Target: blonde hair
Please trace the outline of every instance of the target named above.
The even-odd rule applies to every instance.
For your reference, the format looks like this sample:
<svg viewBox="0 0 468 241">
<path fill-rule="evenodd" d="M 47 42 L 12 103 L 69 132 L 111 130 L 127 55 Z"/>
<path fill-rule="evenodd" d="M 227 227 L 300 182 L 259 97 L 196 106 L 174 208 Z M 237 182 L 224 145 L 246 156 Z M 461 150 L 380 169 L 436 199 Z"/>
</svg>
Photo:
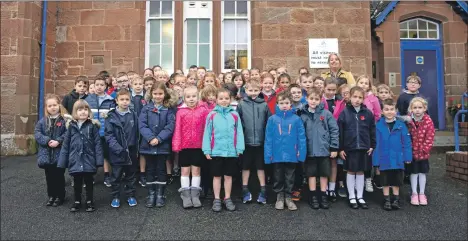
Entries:
<svg viewBox="0 0 468 241">
<path fill-rule="evenodd" d="M 160 71 L 156 71 L 154 74 L 154 77 L 157 79 L 160 75 L 161 77 L 161 75 L 166 77 L 169 78 L 169 77 L 168 73 L 164 70 L 158 70 Z"/>
<path fill-rule="evenodd" d="M 58 95 L 52 94 L 47 94 L 44 99 L 44 115 L 45 117 L 49 117 L 50 115 L 47 110 L 47 101 L 50 99 L 54 99 L 56 100 L 58 105 L 59 105 L 59 115 L 63 117 L 66 114 L 68 114 L 67 110 L 65 109 L 61 103 L 61 101 Z"/>
<path fill-rule="evenodd" d="M 185 97 L 186 94 L 190 91 L 195 91 L 195 92 L 197 95 L 198 98 L 198 90 L 196 86 L 190 86 L 186 87 L 183 91 L 183 96 Z"/>
<path fill-rule="evenodd" d="M 362 75 L 358 77 L 356 81 L 356 85 L 358 84 L 360 80 L 365 79 L 367 79 L 369 84 L 369 87 L 367 91 L 366 91 L 367 93 L 372 91 L 372 93 L 375 93 L 377 90 L 374 86 L 371 78 L 367 75 Z"/>
<path fill-rule="evenodd" d="M 423 104 L 424 108 L 426 108 L 427 111 L 428 105 L 428 101 L 421 97 L 414 97 L 410 102 L 408 109 L 408 113 L 412 113 L 412 111 L 411 110 L 414 103 L 419 102 Z"/>
<path fill-rule="evenodd" d="M 330 64 L 331 55 L 332 57 L 333 55 L 336 56 L 340 63 L 341 66 L 343 64 L 341 56 L 337 53 L 330 53 L 328 57 L 328 61 L 327 59 L 328 64 Z"/>
<path fill-rule="evenodd" d="M 218 88 L 220 87 L 220 85 L 215 73 L 211 71 L 207 71 L 203 79 L 199 81 L 198 86 L 199 89 L 204 89 L 206 87 L 205 82 L 206 78 L 209 77 L 213 78 L 215 83 L 215 87 Z"/>
<path fill-rule="evenodd" d="M 343 89 L 348 88 L 349 91 L 353 86 L 346 84 L 342 84 L 339 88 L 338 86 L 337 93 L 339 93 L 341 96 L 342 94 Z"/>
<path fill-rule="evenodd" d="M 73 106 L 72 116 L 74 120 L 78 120 L 77 111 L 80 109 L 87 109 L 88 111 L 88 118 L 92 120 L 93 118 L 93 114 L 89 105 L 85 100 L 81 99 L 78 99 Z"/>
<path fill-rule="evenodd" d="M 203 101 L 207 101 L 208 100 L 208 96 L 211 94 L 215 96 L 217 96 L 218 90 L 218 88 L 212 85 L 207 85 L 202 89 L 200 94 Z"/>
</svg>

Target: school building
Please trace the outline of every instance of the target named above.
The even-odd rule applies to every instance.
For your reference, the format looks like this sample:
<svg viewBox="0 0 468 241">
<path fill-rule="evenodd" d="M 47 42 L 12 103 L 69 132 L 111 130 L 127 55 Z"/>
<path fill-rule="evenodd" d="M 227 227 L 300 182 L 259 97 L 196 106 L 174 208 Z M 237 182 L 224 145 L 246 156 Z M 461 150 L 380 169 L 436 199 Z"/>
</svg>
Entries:
<svg viewBox="0 0 468 241">
<path fill-rule="evenodd" d="M 113 73 L 132 70 L 140 72 L 146 67 L 158 64 L 170 72 L 176 69 L 187 70 L 190 65 L 204 66 L 218 73 L 233 69 L 254 68 L 267 69 L 285 66 L 295 78 L 300 67 L 310 65 L 308 39 L 338 39 L 339 51 L 343 59 L 343 69 L 352 72 L 355 77 L 364 74 L 372 75 L 376 83 L 387 83 L 398 95 L 407 75 L 416 74 L 423 79 L 421 91 L 431 102 L 430 112 L 439 129 L 444 129 L 451 124 L 446 109 L 450 98 L 458 98 L 467 88 L 467 33 L 468 9 L 466 1 L 439 2 L 425 1 L 342 1 L 146 1 L 80 1 L 18 2 L 1 2 L 1 155 L 27 154 L 34 152 L 33 130 L 42 104 L 40 100 L 45 93 L 55 93 L 63 96 L 73 88 L 75 78 L 79 75 L 95 76 L 100 70 L 107 70 Z M 326 69 L 310 69 L 314 73 L 320 73 Z"/>
</svg>

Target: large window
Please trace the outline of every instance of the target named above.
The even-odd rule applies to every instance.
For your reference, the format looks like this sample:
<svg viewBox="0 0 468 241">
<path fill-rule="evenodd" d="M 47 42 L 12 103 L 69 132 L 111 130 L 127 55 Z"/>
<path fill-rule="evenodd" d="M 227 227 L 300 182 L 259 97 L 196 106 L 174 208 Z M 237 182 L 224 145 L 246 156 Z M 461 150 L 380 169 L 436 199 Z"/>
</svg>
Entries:
<svg viewBox="0 0 468 241">
<path fill-rule="evenodd" d="M 164 69 L 172 71 L 174 67 L 173 49 L 174 47 L 174 18 L 173 20 L 174 12 L 174 6 L 172 1 L 147 1 L 146 21 L 146 37 L 145 60 L 145 64 L 148 68 L 154 65 L 159 65 Z"/>
<path fill-rule="evenodd" d="M 405 21 L 400 23 L 400 39 L 439 39 L 439 24 L 425 19 L 417 18 L 418 19 L 413 19 Z"/>
<path fill-rule="evenodd" d="M 223 1 L 222 4 L 222 54 L 222 61 L 221 65 L 224 70 L 237 69 L 245 69 L 250 68 L 251 42 L 250 31 L 250 7 L 248 1 Z"/>
<path fill-rule="evenodd" d="M 191 65 L 202 66 L 206 67 L 207 69 L 211 69 L 210 63 L 211 57 L 210 44 L 211 40 L 210 27 L 210 19 L 186 19 L 186 64 L 185 68 L 189 69 Z"/>
</svg>

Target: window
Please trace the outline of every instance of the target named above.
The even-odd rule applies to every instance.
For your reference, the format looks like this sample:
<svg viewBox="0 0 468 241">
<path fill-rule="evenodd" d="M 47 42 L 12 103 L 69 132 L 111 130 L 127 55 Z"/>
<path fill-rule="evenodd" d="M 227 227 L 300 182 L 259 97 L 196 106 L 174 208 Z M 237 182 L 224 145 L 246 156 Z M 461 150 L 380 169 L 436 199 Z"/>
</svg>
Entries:
<svg viewBox="0 0 468 241">
<path fill-rule="evenodd" d="M 417 18 L 419 19 L 413 19 L 400 23 L 400 39 L 439 39 L 439 24 L 425 19 Z"/>
<path fill-rule="evenodd" d="M 212 69 L 212 1 L 184 1 L 184 68 L 188 70 L 191 65 L 202 66 L 208 69 Z"/>
<path fill-rule="evenodd" d="M 174 29 L 173 25 L 174 21 L 173 17 L 174 15 L 174 6 L 172 1 L 146 1 L 146 10 L 146 30 L 145 63 L 146 67 L 150 67 L 154 65 L 160 65 L 162 68 L 171 72 L 174 68 L 173 48 L 174 46 Z"/>
<path fill-rule="evenodd" d="M 250 10 L 249 1 L 222 1 L 222 38 L 221 65 L 224 70 L 225 71 L 233 69 L 249 69 L 250 67 L 251 46 L 250 15 Z"/>
</svg>

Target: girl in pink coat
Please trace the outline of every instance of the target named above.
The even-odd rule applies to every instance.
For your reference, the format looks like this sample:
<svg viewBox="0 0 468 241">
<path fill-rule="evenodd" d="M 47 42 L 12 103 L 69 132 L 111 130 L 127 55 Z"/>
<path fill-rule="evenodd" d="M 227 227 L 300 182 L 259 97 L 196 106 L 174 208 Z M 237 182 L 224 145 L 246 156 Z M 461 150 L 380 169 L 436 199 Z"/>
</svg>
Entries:
<svg viewBox="0 0 468 241">
<path fill-rule="evenodd" d="M 176 116 L 176 124 L 172 141 L 172 148 L 174 152 L 179 152 L 179 164 L 181 167 L 181 187 L 179 190 L 183 203 L 183 208 L 200 207 L 202 206 L 199 198 L 201 189 L 200 186 L 201 179 L 200 174 L 200 168 L 205 160 L 205 156 L 201 150 L 206 117 L 210 111 L 205 105 L 199 104 L 198 99 L 198 92 L 196 86 L 191 86 L 184 89 L 184 104 L 179 107 Z M 192 175 L 191 186 L 190 183 L 190 172 Z"/>
</svg>

